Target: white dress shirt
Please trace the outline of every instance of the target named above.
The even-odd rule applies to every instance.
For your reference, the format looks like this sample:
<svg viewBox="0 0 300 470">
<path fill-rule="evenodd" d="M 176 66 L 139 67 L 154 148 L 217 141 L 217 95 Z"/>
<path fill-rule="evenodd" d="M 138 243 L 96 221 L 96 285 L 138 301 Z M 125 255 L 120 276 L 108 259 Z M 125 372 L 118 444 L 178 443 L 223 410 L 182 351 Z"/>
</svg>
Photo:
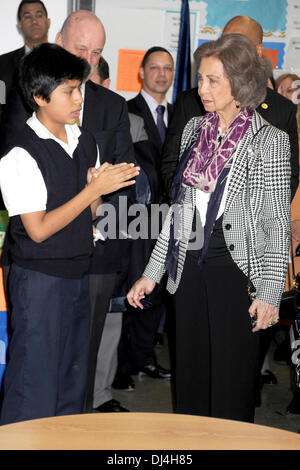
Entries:
<svg viewBox="0 0 300 470">
<path fill-rule="evenodd" d="M 147 103 L 153 117 L 155 123 L 157 126 L 157 113 L 156 109 L 158 105 L 162 105 L 165 106 L 165 109 L 163 117 L 166 128 L 168 125 L 168 110 L 167 105 L 168 103 L 165 97 L 162 103 L 159 103 L 150 95 L 143 89 L 142 88 L 141 93 L 141 94 Z"/>
<path fill-rule="evenodd" d="M 22 214 L 46 210 L 47 198 L 47 189 L 41 172 L 35 160 L 25 149 L 18 147 L 14 147 L 9 153 L 0 160 L 0 184 L 4 202 L 10 217 Z M 53 139 L 62 147 L 71 158 L 78 144 L 78 140 L 81 132 L 77 124 L 71 125 L 65 124 L 68 143 L 62 141 L 54 136 L 38 119 L 34 112 L 32 116 L 27 120 L 27 124 L 32 128 L 39 138 L 44 139 Z M 99 167 L 99 151 L 95 167 Z"/>
</svg>

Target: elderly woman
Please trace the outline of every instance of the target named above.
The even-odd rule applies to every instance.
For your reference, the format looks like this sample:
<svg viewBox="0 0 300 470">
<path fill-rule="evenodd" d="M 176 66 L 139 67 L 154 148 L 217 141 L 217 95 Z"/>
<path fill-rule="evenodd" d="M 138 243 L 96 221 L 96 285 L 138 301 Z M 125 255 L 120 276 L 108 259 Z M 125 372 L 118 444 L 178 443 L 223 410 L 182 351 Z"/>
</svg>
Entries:
<svg viewBox="0 0 300 470">
<path fill-rule="evenodd" d="M 199 94 L 207 113 L 204 117 L 190 119 L 182 134 L 180 159 L 171 189 L 173 203 L 167 216 L 162 230 L 142 277 L 133 286 L 126 297 L 132 306 L 142 308 L 143 299 L 168 272 L 167 290 L 174 295 L 176 321 L 176 357 L 175 392 L 176 412 L 247 421 L 254 420 L 254 385 L 257 368 L 259 331 L 279 322 L 278 308 L 284 287 L 287 268 L 290 222 L 290 152 L 288 135 L 263 121 L 255 109 L 264 99 L 267 83 L 265 68 L 258 58 L 255 47 L 247 37 L 237 34 L 227 34 L 215 41 L 203 44 L 197 51 L 199 62 Z"/>
</svg>

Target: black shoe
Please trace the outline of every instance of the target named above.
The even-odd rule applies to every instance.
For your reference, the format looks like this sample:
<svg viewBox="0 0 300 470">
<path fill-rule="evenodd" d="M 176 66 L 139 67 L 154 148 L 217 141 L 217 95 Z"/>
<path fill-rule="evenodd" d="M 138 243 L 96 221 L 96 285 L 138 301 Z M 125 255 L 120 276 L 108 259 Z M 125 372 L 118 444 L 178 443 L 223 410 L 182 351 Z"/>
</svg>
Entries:
<svg viewBox="0 0 300 470">
<path fill-rule="evenodd" d="M 103 404 L 96 408 L 94 408 L 94 411 L 101 412 L 129 412 L 129 410 L 122 406 L 121 405 L 117 400 L 113 399 L 103 403 Z"/>
<path fill-rule="evenodd" d="M 159 365 L 155 366 L 156 365 L 149 364 L 140 369 L 139 374 L 140 375 L 147 375 L 152 378 L 169 379 L 171 378 L 171 371 L 166 369 Z"/>
<path fill-rule="evenodd" d="M 262 384 L 277 384 L 277 379 L 275 375 L 269 370 L 267 369 L 268 370 L 264 370 L 260 377 Z"/>
<path fill-rule="evenodd" d="M 112 384 L 112 387 L 115 389 L 126 391 L 133 391 L 135 388 L 135 384 L 131 376 L 126 374 L 117 374 Z"/>
</svg>

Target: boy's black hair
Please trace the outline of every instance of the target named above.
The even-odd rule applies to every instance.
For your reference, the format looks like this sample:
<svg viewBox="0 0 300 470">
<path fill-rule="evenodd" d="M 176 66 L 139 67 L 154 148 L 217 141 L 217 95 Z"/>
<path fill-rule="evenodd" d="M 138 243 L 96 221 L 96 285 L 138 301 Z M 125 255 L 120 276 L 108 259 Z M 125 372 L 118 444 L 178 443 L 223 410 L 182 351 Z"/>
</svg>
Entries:
<svg viewBox="0 0 300 470">
<path fill-rule="evenodd" d="M 151 54 L 157 52 L 163 52 L 168 53 L 171 58 L 173 62 L 173 58 L 172 56 L 168 50 L 162 47 L 158 46 L 154 46 L 147 50 L 143 58 L 142 62 L 141 67 L 144 68 Z"/>
<path fill-rule="evenodd" d="M 101 82 L 109 78 L 109 66 L 106 60 L 101 56 L 98 63 L 98 72 Z"/>
<path fill-rule="evenodd" d="M 46 8 L 43 2 L 39 0 L 22 0 L 20 4 L 19 5 L 17 13 L 17 18 L 19 22 L 21 19 L 21 10 L 23 6 L 23 5 L 27 4 L 36 3 L 42 4 L 41 5 L 45 13 L 47 18 L 48 18 L 48 13 Z"/>
<path fill-rule="evenodd" d="M 28 54 L 24 58 L 21 64 L 20 71 L 20 84 L 25 100 L 32 110 L 37 110 L 38 106 L 33 97 L 34 95 L 42 98 L 49 102 L 51 93 L 61 84 L 68 80 L 78 79 L 82 82 L 88 78 L 90 71 L 90 66 L 86 61 L 70 53 L 61 47 L 57 45 L 49 43 L 43 43 L 35 48 Z"/>
</svg>

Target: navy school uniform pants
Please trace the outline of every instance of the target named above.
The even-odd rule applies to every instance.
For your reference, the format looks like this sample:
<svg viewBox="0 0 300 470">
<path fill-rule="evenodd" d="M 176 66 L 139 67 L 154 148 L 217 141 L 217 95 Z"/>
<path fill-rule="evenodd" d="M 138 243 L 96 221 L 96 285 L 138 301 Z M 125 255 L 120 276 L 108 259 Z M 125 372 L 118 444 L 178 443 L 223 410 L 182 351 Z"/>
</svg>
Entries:
<svg viewBox="0 0 300 470">
<path fill-rule="evenodd" d="M 8 351 L 9 357 L 4 382 L 4 397 L 1 415 L 1 425 L 30 419 L 81 413 L 83 408 L 85 392 L 89 342 L 90 318 L 90 307 L 88 277 L 79 280 L 61 278 L 22 268 L 13 263 L 10 272 L 9 284 L 10 290 L 12 335 Z"/>
</svg>

